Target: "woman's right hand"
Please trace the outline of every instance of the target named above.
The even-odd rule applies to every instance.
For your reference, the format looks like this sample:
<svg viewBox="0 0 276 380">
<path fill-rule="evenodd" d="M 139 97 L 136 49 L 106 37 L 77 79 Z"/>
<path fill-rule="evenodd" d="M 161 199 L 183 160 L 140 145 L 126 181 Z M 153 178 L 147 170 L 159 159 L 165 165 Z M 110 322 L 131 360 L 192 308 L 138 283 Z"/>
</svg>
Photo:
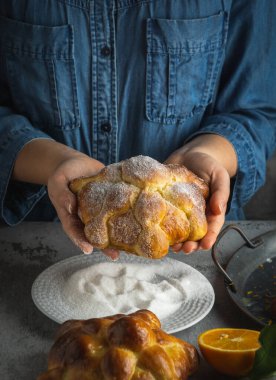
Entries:
<svg viewBox="0 0 276 380">
<path fill-rule="evenodd" d="M 16 161 L 13 174 L 13 179 L 33 183 L 47 185 L 49 197 L 56 210 L 58 216 L 65 232 L 69 237 L 84 253 L 88 254 L 93 251 L 93 247 L 85 237 L 83 224 L 78 216 L 77 209 L 77 200 L 75 195 L 70 191 L 69 186 L 70 181 L 78 177 L 85 176 L 92 176 L 99 172 L 104 166 L 101 162 L 73 149 L 49 139 L 36 139 L 27 144 L 19 154 Z M 103 252 L 113 259 L 118 258 L 119 254 L 118 250 L 108 249 L 104 249 Z"/>
<path fill-rule="evenodd" d="M 56 210 L 65 232 L 70 238 L 85 254 L 89 254 L 93 251 L 93 247 L 85 237 L 83 224 L 78 216 L 77 207 L 77 200 L 75 195 L 70 191 L 69 186 L 70 181 L 77 177 L 94 175 L 105 166 L 96 160 L 84 155 L 77 155 L 64 161 L 55 169 L 55 170 L 49 178 L 48 183 L 48 191 L 49 197 Z M 104 249 L 103 253 L 115 260 L 119 255 L 118 251 L 111 249 Z"/>
</svg>

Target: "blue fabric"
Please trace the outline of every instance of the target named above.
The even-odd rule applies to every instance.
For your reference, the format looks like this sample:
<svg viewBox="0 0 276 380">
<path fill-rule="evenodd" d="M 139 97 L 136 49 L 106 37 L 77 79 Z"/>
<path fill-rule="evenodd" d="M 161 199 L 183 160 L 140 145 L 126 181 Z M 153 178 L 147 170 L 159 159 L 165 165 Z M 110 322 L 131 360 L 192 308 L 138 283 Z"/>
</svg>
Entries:
<svg viewBox="0 0 276 380">
<path fill-rule="evenodd" d="M 141 0 L 0 0 L 0 215 L 10 226 L 26 218 L 33 220 L 52 220 L 55 216 L 44 187 L 14 182 L 10 178 L 17 153 L 31 140 L 37 138 L 51 138 L 75 148 L 107 164 L 139 154 L 144 154 L 163 161 L 186 141 L 200 133 L 214 133 L 225 137 L 232 143 L 237 153 L 239 166 L 234 182 L 228 219 L 243 218 L 242 208 L 264 182 L 266 161 L 272 154 L 276 145 L 276 59 L 276 0 L 265 0 Z"/>
</svg>

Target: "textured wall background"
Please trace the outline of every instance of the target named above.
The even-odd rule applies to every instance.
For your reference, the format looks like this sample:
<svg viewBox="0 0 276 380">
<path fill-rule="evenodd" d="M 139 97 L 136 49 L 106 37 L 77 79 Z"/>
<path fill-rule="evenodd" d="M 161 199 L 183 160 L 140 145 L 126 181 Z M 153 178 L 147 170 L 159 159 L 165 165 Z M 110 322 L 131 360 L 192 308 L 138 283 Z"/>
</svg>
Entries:
<svg viewBox="0 0 276 380">
<path fill-rule="evenodd" d="M 254 220 L 276 220 L 276 152 L 273 157 L 268 161 L 267 168 L 267 176 L 265 185 L 258 191 L 245 208 L 246 218 Z"/>
</svg>

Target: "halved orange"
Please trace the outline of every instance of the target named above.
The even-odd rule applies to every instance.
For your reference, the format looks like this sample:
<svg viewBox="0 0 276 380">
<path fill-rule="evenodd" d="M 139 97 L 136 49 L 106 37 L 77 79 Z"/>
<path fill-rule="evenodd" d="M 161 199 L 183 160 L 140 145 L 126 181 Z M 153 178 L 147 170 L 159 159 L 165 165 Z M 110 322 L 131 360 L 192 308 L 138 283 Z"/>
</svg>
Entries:
<svg viewBox="0 0 276 380">
<path fill-rule="evenodd" d="M 256 350 L 260 348 L 259 338 L 260 332 L 254 330 L 230 328 L 218 328 L 214 329 L 208 330 L 199 335 L 198 339 L 198 343 L 201 353 L 208 363 L 219 372 L 228 375 L 238 377 L 248 374 L 253 365 Z"/>
</svg>

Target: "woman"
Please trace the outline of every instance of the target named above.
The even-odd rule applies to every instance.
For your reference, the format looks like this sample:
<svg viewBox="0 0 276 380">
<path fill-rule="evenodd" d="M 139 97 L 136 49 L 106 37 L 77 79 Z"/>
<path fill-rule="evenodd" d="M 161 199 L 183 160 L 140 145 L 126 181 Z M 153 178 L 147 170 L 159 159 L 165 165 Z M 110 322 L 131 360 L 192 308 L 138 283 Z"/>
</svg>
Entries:
<svg viewBox="0 0 276 380">
<path fill-rule="evenodd" d="M 188 253 L 197 249 L 210 249 L 223 225 L 228 204 L 228 219 L 243 218 L 242 208 L 264 182 L 266 161 L 275 149 L 275 118 L 276 112 L 275 59 L 276 50 L 275 27 L 276 5 L 274 1 L 246 0 L 205 1 L 161 0 L 50 0 L 42 2 L 37 0 L 13 1 L 0 0 L 1 29 L 0 94 L 0 149 L 1 179 L 0 184 L 1 216 L 6 223 L 13 225 L 23 220 L 53 220 L 58 216 L 66 233 L 84 252 L 92 252 L 92 247 L 85 239 L 76 211 L 76 199 L 67 186 L 72 178 L 95 174 L 105 165 L 139 154 L 148 155 L 162 162 L 183 164 L 208 182 L 211 194 L 208 205 L 208 232 L 200 242 L 186 242 L 173 248 Z M 109 256 L 116 257 L 117 251 L 108 251 Z"/>
</svg>

